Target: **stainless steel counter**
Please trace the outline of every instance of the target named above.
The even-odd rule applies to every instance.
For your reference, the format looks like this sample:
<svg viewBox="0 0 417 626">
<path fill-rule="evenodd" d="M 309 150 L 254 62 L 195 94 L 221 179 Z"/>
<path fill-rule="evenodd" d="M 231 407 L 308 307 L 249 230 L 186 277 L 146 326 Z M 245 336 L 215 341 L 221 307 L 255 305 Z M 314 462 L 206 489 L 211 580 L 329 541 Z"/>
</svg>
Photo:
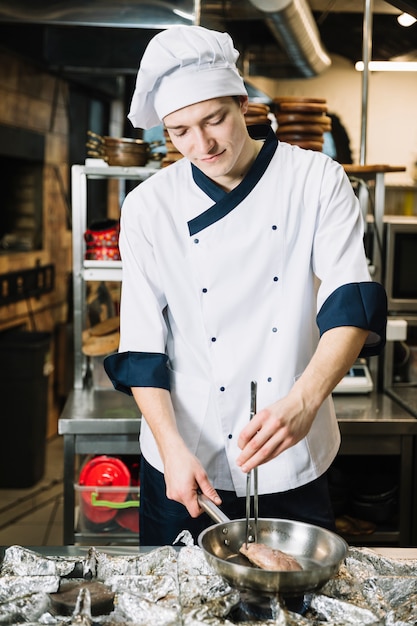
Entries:
<svg viewBox="0 0 417 626">
<path fill-rule="evenodd" d="M 138 434 L 140 426 L 140 413 L 132 397 L 110 390 L 73 390 L 69 396 L 59 421 L 59 434 L 64 435 L 103 434 L 127 435 Z M 342 433 L 369 434 L 417 434 L 417 418 L 389 394 L 374 393 L 364 395 L 334 395 L 334 401 L 337 417 Z M 417 403 L 417 388 L 413 393 L 409 391 L 406 399 L 411 403 L 412 398 Z"/>
<path fill-rule="evenodd" d="M 73 544 L 75 540 L 82 541 L 81 533 L 75 533 L 75 512 L 76 502 L 74 490 L 74 483 L 77 479 L 79 461 L 83 455 L 138 455 L 140 451 L 138 438 L 140 429 L 140 413 L 132 397 L 115 391 L 111 389 L 101 390 L 79 390 L 75 389 L 69 395 L 58 425 L 58 431 L 64 438 L 64 544 Z M 129 537 L 116 535 L 112 536 L 115 542 L 129 540 L 137 543 L 138 539 L 133 534 Z M 94 535 L 86 538 L 93 545 L 101 540 Z"/>
<path fill-rule="evenodd" d="M 402 546 L 411 545 L 412 540 L 417 542 L 417 537 L 412 537 L 412 516 L 416 514 L 414 491 L 417 484 L 416 467 L 414 460 L 415 438 L 417 434 L 417 418 L 388 395 L 375 392 L 367 395 L 336 395 L 334 399 L 337 417 L 342 435 L 340 455 L 397 455 L 400 459 L 400 527 L 398 533 L 388 533 L 374 539 L 383 543 L 397 543 Z M 74 510 L 75 506 L 74 485 L 76 478 L 76 458 L 80 455 L 96 455 L 100 454 L 121 455 L 139 453 L 138 435 L 140 428 L 140 414 L 132 397 L 110 390 L 75 390 L 70 394 L 59 422 L 59 434 L 64 435 L 64 544 L 74 544 Z"/>
<path fill-rule="evenodd" d="M 399 524 L 398 531 L 380 530 L 371 537 L 355 537 L 359 543 L 364 542 L 393 544 L 397 542 L 401 546 L 416 545 L 417 537 L 414 520 L 417 516 L 417 501 L 415 493 L 417 482 L 417 464 L 415 458 L 417 427 L 417 419 L 389 395 L 375 392 L 367 395 L 347 395 L 334 397 L 335 408 L 342 439 L 339 455 L 360 456 L 396 456 L 399 460 Z"/>
<path fill-rule="evenodd" d="M 68 545 L 66 546 L 29 546 L 26 548 L 44 556 L 59 557 L 70 557 L 85 556 L 91 546 Z M 112 545 L 110 546 L 98 546 L 96 550 L 112 556 L 133 556 L 137 554 L 145 554 L 157 548 L 157 546 L 141 546 Z M 417 560 L 417 548 L 404 548 L 382 547 L 377 546 L 369 548 L 379 555 L 398 560 Z M 0 561 L 4 554 L 5 549 L 9 546 L 0 546 Z M 173 547 L 178 550 L 181 548 Z"/>
<path fill-rule="evenodd" d="M 404 434 L 417 435 L 417 419 L 393 398 L 387 394 L 374 392 L 366 395 L 334 395 L 334 402 L 337 417 L 342 434 L 388 434 Z"/>
<path fill-rule="evenodd" d="M 140 426 L 140 413 L 132 396 L 115 391 L 111 389 L 99 390 L 76 390 L 70 393 L 59 421 L 59 435 L 75 435 L 99 433 L 104 434 L 138 434 Z"/>
<path fill-rule="evenodd" d="M 417 418 L 417 385 L 412 385 L 408 384 L 400 385 L 400 384 L 389 388 L 386 390 L 387 396 L 388 395 L 398 403 L 406 410 L 410 412 L 413 416 Z"/>
</svg>

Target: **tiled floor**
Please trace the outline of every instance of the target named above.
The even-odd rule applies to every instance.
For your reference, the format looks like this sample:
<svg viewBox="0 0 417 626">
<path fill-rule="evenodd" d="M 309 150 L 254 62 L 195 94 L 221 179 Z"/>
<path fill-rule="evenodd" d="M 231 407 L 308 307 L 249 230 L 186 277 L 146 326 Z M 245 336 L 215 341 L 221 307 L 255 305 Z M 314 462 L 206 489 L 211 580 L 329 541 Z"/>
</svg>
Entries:
<svg viewBox="0 0 417 626">
<path fill-rule="evenodd" d="M 45 472 L 43 478 L 31 488 L 13 489 L 0 489 L 0 545 L 7 546 L 15 544 L 23 546 L 63 546 L 63 437 L 57 436 L 46 443 Z"/>
</svg>

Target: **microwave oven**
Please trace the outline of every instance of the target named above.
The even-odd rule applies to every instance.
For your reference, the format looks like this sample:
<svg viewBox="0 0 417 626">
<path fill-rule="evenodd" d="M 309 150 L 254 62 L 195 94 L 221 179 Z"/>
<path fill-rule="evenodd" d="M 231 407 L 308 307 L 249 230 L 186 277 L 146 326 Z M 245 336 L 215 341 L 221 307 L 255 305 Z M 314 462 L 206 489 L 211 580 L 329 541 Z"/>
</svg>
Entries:
<svg viewBox="0 0 417 626">
<path fill-rule="evenodd" d="M 399 314 L 388 317 L 388 323 L 393 321 L 396 323 L 403 322 L 405 327 L 402 339 L 387 341 L 383 355 L 383 385 L 384 389 L 392 389 L 396 387 L 417 387 L 417 315 L 413 314 Z M 389 334 L 387 331 L 387 340 Z"/>
<path fill-rule="evenodd" d="M 384 275 L 383 282 L 387 293 L 388 307 L 388 312 L 400 312 L 417 313 L 417 217 L 399 216 L 386 216 L 384 220 L 385 224 L 385 234 Z"/>
</svg>

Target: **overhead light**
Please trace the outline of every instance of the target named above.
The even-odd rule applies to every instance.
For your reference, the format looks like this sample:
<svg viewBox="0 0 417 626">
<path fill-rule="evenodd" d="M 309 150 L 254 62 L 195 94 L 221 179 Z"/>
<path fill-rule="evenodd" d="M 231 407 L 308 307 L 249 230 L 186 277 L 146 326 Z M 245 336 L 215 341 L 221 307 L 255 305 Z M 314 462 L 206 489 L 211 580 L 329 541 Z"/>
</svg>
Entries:
<svg viewBox="0 0 417 626">
<path fill-rule="evenodd" d="M 383 61 L 370 61 L 368 64 L 368 70 L 378 72 L 385 71 L 417 72 L 417 62 Z M 358 61 L 355 65 L 355 69 L 358 71 L 364 71 L 364 65 L 363 61 Z"/>
<path fill-rule="evenodd" d="M 402 26 L 404 27 L 408 27 L 414 24 L 417 20 L 416 18 L 411 15 L 406 13 L 401 13 L 397 18 L 398 23 Z"/>
<path fill-rule="evenodd" d="M 182 18 L 189 21 L 194 21 L 194 15 L 190 13 L 175 8 L 174 10 L 173 8 L 173 13 Z"/>
</svg>

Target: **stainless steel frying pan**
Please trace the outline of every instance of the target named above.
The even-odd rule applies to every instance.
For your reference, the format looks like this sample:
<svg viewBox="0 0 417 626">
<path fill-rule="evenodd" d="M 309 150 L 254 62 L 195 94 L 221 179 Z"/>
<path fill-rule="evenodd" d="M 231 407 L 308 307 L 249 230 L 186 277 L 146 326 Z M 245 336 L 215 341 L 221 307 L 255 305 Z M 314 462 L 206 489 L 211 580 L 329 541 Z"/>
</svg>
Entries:
<svg viewBox="0 0 417 626">
<path fill-rule="evenodd" d="M 202 531 L 198 538 L 198 544 L 202 549 L 209 565 L 233 587 L 260 592 L 265 595 L 301 595 L 306 592 L 316 590 L 325 584 L 338 570 L 347 553 L 348 545 L 342 538 L 328 530 L 310 524 L 282 519 L 258 519 L 258 542 L 263 543 L 287 553 L 296 558 L 302 567 L 302 571 L 277 572 L 260 569 L 252 566 L 244 556 L 239 554 L 239 549 L 245 541 L 246 531 L 246 519 L 232 521 L 205 496 L 199 495 L 200 506 L 218 523 Z"/>
</svg>

